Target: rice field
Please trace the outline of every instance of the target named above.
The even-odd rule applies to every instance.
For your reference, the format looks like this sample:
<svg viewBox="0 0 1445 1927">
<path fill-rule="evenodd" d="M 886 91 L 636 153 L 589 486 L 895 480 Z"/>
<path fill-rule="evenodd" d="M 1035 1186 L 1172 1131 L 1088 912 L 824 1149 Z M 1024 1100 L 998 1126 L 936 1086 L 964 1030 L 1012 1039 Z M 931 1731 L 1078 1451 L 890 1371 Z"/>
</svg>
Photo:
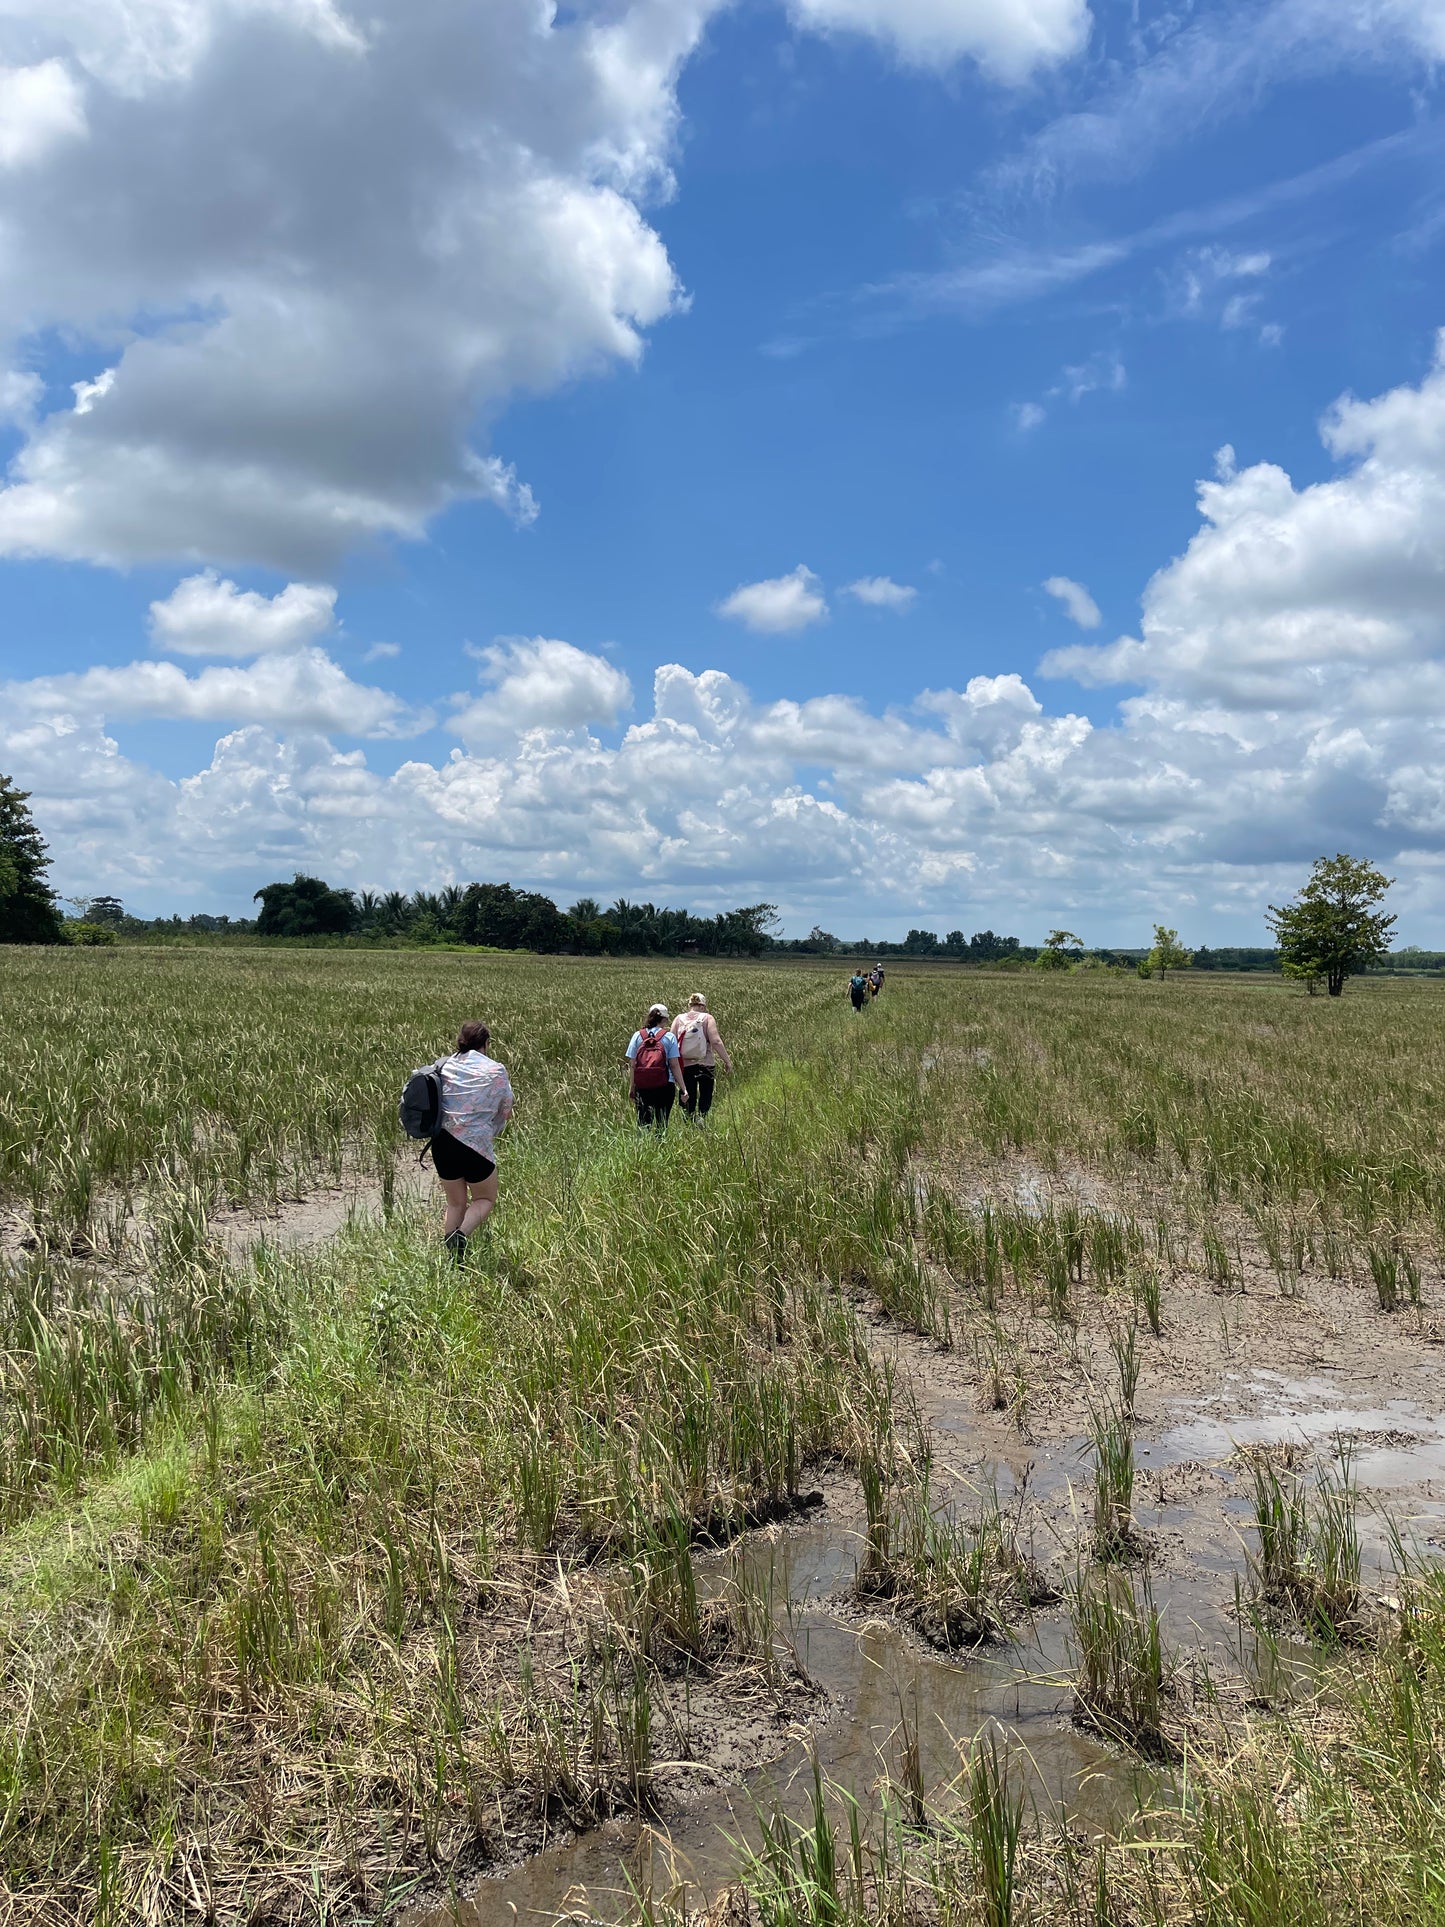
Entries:
<svg viewBox="0 0 1445 1927">
<path fill-rule="evenodd" d="M 737 1864 L 728 1918 L 764 1922 L 1442 1921 L 1445 1590 L 1403 1550 L 1390 1615 L 1371 1618 L 1352 1551 L 1348 1467 L 1302 1484 L 1257 1463 L 1240 1614 L 1353 1654 L 1324 1697 L 1210 1724 L 1211 1680 L 1182 1691 L 1151 1598 L 1135 1463 L 1141 1356 L 1177 1323 L 1186 1285 L 1223 1309 L 1287 1321 L 1314 1292 L 1347 1304 L 1357 1347 L 1432 1343 L 1445 1271 L 1441 992 L 1429 984 L 1361 983 L 1327 1004 L 1275 983 L 891 968 L 880 1003 L 855 1018 L 839 970 L 799 965 L 120 949 L 0 952 L 0 1210 L 0 1922 L 360 1921 L 446 1894 L 614 1813 L 665 1817 L 724 1742 L 745 1768 L 819 1715 L 819 1687 L 787 1640 L 785 1607 L 739 1558 L 703 1584 L 698 1560 L 828 1504 L 857 1504 L 857 1597 L 964 1667 L 1046 1607 L 1070 1630 L 1074 1718 L 1157 1768 L 1133 1836 L 1088 1839 L 1032 1814 L 1007 1735 L 961 1735 L 957 1780 L 942 1800 L 897 1764 L 868 1793 L 818 1777 L 808 1817 L 774 1814 Z M 1054 1371 L 1083 1373 L 1092 1417 L 1068 1583 L 1044 1576 L 1005 1504 L 945 1504 L 926 1411 L 930 1360 L 966 1380 L 977 1423 L 1043 1431 Z M 441 1259 L 438 1213 L 394 1124 L 400 1082 L 481 1016 L 518 1092 L 496 1214 L 461 1272 Z M 703 987 L 738 1066 L 708 1126 L 641 1141 L 630 1120 L 620 1055 L 648 1002 L 678 1006 Z M 331 1238 L 292 1245 L 288 1216 L 340 1187 L 357 1205 Z M 680 1903 L 655 1895 L 636 1904 L 661 1921 Z"/>
</svg>

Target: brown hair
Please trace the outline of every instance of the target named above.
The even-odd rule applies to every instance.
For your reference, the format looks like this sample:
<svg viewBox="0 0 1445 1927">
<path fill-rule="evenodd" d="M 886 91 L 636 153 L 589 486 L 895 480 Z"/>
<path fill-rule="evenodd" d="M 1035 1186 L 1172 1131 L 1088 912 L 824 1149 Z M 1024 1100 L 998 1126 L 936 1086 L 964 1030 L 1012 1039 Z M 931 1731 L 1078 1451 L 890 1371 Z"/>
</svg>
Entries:
<svg viewBox="0 0 1445 1927">
<path fill-rule="evenodd" d="M 456 1054 L 462 1054 L 473 1050 L 485 1052 L 490 1042 L 490 1029 L 485 1023 L 478 1021 L 467 1021 L 461 1026 L 456 1043 Z"/>
</svg>

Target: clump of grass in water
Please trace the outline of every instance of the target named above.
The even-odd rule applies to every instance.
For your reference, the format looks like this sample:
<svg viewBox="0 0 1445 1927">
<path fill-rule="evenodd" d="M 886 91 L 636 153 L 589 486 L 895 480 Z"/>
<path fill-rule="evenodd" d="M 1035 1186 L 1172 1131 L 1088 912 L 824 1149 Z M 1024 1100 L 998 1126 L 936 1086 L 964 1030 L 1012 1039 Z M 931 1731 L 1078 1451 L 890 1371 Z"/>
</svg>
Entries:
<svg viewBox="0 0 1445 1927">
<path fill-rule="evenodd" d="M 1164 1708 L 1169 1688 L 1159 1614 L 1146 1584 L 1139 1596 L 1126 1574 L 1107 1572 L 1080 1575 L 1072 1601 L 1073 1631 L 1078 1657 L 1074 1719 L 1150 1757 L 1169 1757 L 1171 1750 L 1163 1729 Z"/>
<path fill-rule="evenodd" d="M 1357 1497 L 1348 1450 L 1341 1450 L 1337 1468 L 1321 1467 L 1313 1497 L 1303 1482 L 1289 1474 L 1283 1479 L 1266 1453 L 1255 1454 L 1252 1461 L 1257 1548 L 1251 1559 L 1251 1575 L 1257 1595 L 1265 1606 L 1293 1618 L 1319 1638 L 1332 1639 L 1346 1635 L 1357 1621 L 1361 1600 L 1361 1553 L 1356 1522 Z"/>
<path fill-rule="evenodd" d="M 1005 1637 L 1013 1624 L 1032 1607 L 1054 1596 L 1041 1570 L 1018 1543 L 1017 1518 L 1004 1512 L 994 1494 L 975 1520 L 960 1519 L 934 1509 L 926 1475 L 906 1487 L 888 1516 L 887 1557 L 860 1570 L 857 1588 L 863 1597 L 889 1599 L 901 1608 L 931 1643 L 947 1651 L 962 1649 Z"/>
</svg>

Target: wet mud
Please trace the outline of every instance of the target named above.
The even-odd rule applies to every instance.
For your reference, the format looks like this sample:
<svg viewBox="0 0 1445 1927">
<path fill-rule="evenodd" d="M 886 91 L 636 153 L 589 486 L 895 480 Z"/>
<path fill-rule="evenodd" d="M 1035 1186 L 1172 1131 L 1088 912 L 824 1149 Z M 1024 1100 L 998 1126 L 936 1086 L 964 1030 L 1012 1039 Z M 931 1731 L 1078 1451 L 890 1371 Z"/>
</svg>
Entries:
<svg viewBox="0 0 1445 1927">
<path fill-rule="evenodd" d="M 411 1910 L 408 1927 L 620 1920 L 643 1892 L 705 1906 L 732 1877 L 765 1812 L 808 1813 L 816 1768 L 870 1807 L 886 1779 L 900 1780 L 899 1745 L 916 1730 L 928 1797 L 946 1807 L 974 1737 L 995 1722 L 1017 1740 L 1016 1760 L 1038 1808 L 1093 1833 L 1112 1832 L 1132 1815 L 1158 1769 L 1075 1724 L 1070 1619 L 1064 1603 L 1037 1610 L 1009 1643 L 949 1655 L 933 1651 L 902 1619 L 855 1591 L 864 1526 L 856 1487 L 832 1478 L 824 1508 L 804 1522 L 765 1529 L 699 1563 L 705 1584 L 738 1559 L 769 1575 L 779 1632 L 820 1692 L 811 1710 L 780 1742 L 776 1756 L 746 1772 L 702 1771 L 665 1813 L 625 1817 L 557 1842 L 514 1869 L 475 1881 L 455 1904 Z M 1252 1542 L 1252 1455 L 1265 1451 L 1301 1475 L 1346 1455 L 1357 1490 L 1367 1600 L 1390 1603 L 1392 1529 L 1421 1553 L 1445 1542 L 1445 1351 L 1426 1312 L 1380 1313 L 1361 1281 L 1319 1279 L 1284 1297 L 1261 1266 L 1223 1292 L 1202 1277 L 1179 1273 L 1170 1281 L 1158 1336 L 1140 1324 L 1135 1436 L 1137 1544 L 1129 1575 L 1163 1610 L 1165 1635 L 1181 1672 L 1206 1667 L 1213 1690 L 1246 1702 L 1260 1689 L 1267 1664 L 1271 1695 L 1320 1679 L 1320 1656 L 1301 1639 L 1269 1640 L 1267 1659 L 1236 1605 Z M 873 1349 L 909 1384 L 932 1447 L 936 1502 L 966 1516 L 995 1497 L 1018 1516 L 1024 1546 L 1063 1592 L 1087 1555 L 1090 1410 L 1117 1379 L 1109 1345 L 1130 1307 L 1091 1301 L 1065 1324 L 1025 1305 L 990 1320 L 986 1346 L 1003 1346 L 1020 1396 L 997 1410 L 984 1336 L 955 1336 L 951 1350 L 891 1324 L 864 1300 Z"/>
</svg>

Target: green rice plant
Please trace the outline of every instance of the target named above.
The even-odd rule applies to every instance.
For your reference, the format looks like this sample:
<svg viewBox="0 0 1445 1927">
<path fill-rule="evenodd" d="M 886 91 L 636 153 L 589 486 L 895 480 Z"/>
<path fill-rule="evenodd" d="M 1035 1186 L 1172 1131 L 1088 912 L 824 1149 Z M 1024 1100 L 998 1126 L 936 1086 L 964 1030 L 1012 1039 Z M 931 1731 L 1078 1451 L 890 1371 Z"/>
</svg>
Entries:
<svg viewBox="0 0 1445 1927">
<path fill-rule="evenodd" d="M 1309 1518 L 1304 1492 L 1298 1480 L 1281 1478 L 1270 1459 L 1263 1452 L 1252 1459 L 1255 1523 L 1258 1539 L 1256 1571 L 1260 1590 L 1267 1598 L 1290 1596 L 1304 1585 L 1309 1553 Z"/>
<path fill-rule="evenodd" d="M 1118 1326 L 1110 1333 L 1110 1347 L 1118 1372 L 1121 1415 L 1132 1422 L 1136 1415 L 1136 1401 L 1140 1367 L 1137 1337 L 1137 1325 L 1132 1322 L 1126 1326 Z"/>
<path fill-rule="evenodd" d="M 1094 1462 L 1093 1539 L 1095 1556 L 1106 1562 L 1125 1559 L 1133 1548 L 1136 1536 L 1133 1520 L 1134 1448 L 1132 1431 L 1127 1414 L 1117 1406 L 1107 1401 L 1093 1408 L 1090 1433 Z"/>
<path fill-rule="evenodd" d="M 1010 1785 L 1008 1748 L 1000 1745 L 997 1730 L 991 1728 L 973 1743 L 966 1770 L 968 1813 L 967 1832 L 983 1927 L 1011 1927 L 1022 1917 L 1020 1851 L 1024 1812 L 1023 1797 Z"/>
<path fill-rule="evenodd" d="M 1158 1259 L 1143 1257 L 1136 1261 L 1132 1274 L 1135 1298 L 1147 1321 L 1154 1336 L 1159 1337 L 1162 1327 L 1162 1268 Z"/>
<path fill-rule="evenodd" d="M 1060 1323 L 1072 1323 L 1072 1309 L 1070 1295 L 1071 1276 L 1067 1250 L 1062 1241 L 1055 1237 L 1042 1243 L 1040 1258 L 1043 1278 L 1051 1312 Z"/>
<path fill-rule="evenodd" d="M 1086 1219 L 1088 1268 L 1095 1286 L 1102 1291 L 1107 1291 L 1126 1277 L 1131 1257 L 1138 1247 L 1138 1233 L 1133 1221 L 1108 1212 L 1090 1210 Z"/>
<path fill-rule="evenodd" d="M 902 1791 L 907 1818 L 916 1829 L 923 1829 L 927 1823 L 927 1789 L 923 1766 L 918 1695 L 916 1685 L 911 1712 L 900 1687 L 898 1691 L 899 1720 L 893 1736 L 896 1742 L 895 1755 L 899 1769 L 898 1784 Z"/>
<path fill-rule="evenodd" d="M 844 1923 L 866 1920 L 862 1844 L 857 1802 L 850 1793 L 841 1795 L 850 1824 L 850 1842 L 840 1842 L 830 1810 L 822 1772 L 815 1755 L 812 1762 L 812 1805 L 810 1821 L 796 1825 L 780 1810 L 762 1819 L 759 1847 L 745 1851 L 741 1882 L 765 1927 L 844 1927 Z M 847 1850 L 850 1843 L 856 1848 L 851 1858 Z"/>
<path fill-rule="evenodd" d="M 1399 1255 L 1397 1249 L 1390 1245 L 1371 1244 L 1367 1249 L 1367 1260 L 1381 1311 L 1393 1313 L 1399 1306 Z"/>
<path fill-rule="evenodd" d="M 975 1365 L 979 1375 L 981 1402 L 986 1410 L 1001 1411 L 1007 1409 L 1009 1401 L 1008 1385 L 1005 1370 L 1005 1355 L 996 1335 L 985 1344 L 981 1337 L 975 1337 Z"/>
<path fill-rule="evenodd" d="M 1004 1512 L 992 1494 L 976 1518 L 966 1519 L 934 1507 L 926 1474 L 904 1486 L 888 1518 L 886 1558 L 862 1564 L 856 1586 L 863 1597 L 887 1597 L 900 1607 L 934 1645 L 952 1651 L 1003 1638 L 1017 1619 L 1051 1595 L 1045 1580 L 1031 1556 L 1019 1547 L 1017 1521 Z"/>
<path fill-rule="evenodd" d="M 521 1432 L 513 1467 L 513 1492 L 521 1541 L 535 1554 L 547 1552 L 556 1530 L 562 1499 L 562 1473 L 560 1452 L 541 1424 L 535 1420 Z"/>
<path fill-rule="evenodd" d="M 622 1780 L 632 1805 L 645 1809 L 651 1802 L 653 1790 L 653 1695 L 647 1663 L 641 1653 L 625 1651 L 609 1627 L 599 1641 L 599 1656 L 610 1715 L 613 1740 Z"/>
<path fill-rule="evenodd" d="M 1403 1276 L 1406 1301 L 1417 1310 L 1423 1302 L 1422 1278 L 1418 1257 L 1407 1243 L 1400 1248 L 1400 1265 Z"/>
<path fill-rule="evenodd" d="M 1212 1226 L 1206 1226 L 1203 1236 L 1204 1261 L 1206 1276 L 1218 1290 L 1227 1291 L 1234 1288 L 1236 1276 L 1228 1247 L 1218 1232 Z"/>
<path fill-rule="evenodd" d="M 1202 1927 L 1275 1927 L 1284 1920 L 1305 1927 L 1320 1927 L 1337 1918 L 1320 1881 L 1301 1866 L 1301 1838 L 1287 1823 L 1271 1790 L 1246 1780 L 1234 1786 L 1209 1789 L 1201 1799 L 1184 1858 L 1187 1877 Z"/>
<path fill-rule="evenodd" d="M 1146 1582 L 1139 1594 L 1125 1574 L 1106 1572 L 1100 1575 L 1080 1575 L 1072 1600 L 1072 1630 L 1077 1653 L 1075 1719 L 1151 1757 L 1167 1757 L 1170 1750 L 1163 1724 L 1169 1683 L 1159 1615 Z"/>
<path fill-rule="evenodd" d="M 1251 1559 L 1251 1578 L 1261 1603 L 1300 1622 L 1319 1638 L 1333 1639 L 1348 1631 L 1358 1615 L 1361 1597 L 1361 1553 L 1356 1522 L 1357 1499 L 1348 1452 L 1342 1450 L 1337 1468 L 1320 1467 L 1313 1495 L 1295 1476 L 1282 1477 L 1264 1453 L 1252 1460 L 1257 1547 Z"/>
</svg>

